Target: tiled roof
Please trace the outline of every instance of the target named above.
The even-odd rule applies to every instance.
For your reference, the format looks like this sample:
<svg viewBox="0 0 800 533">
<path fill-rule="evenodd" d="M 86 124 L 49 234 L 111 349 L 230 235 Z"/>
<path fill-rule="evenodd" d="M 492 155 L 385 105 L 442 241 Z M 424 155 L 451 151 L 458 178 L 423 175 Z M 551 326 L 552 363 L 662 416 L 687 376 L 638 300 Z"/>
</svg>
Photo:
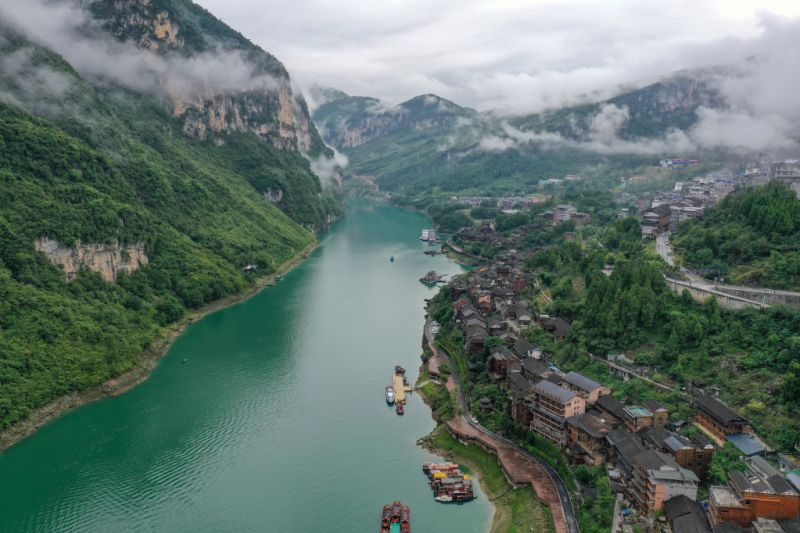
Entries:
<svg viewBox="0 0 800 533">
<path fill-rule="evenodd" d="M 586 392 L 590 392 L 601 386 L 600 384 L 576 372 L 572 371 L 566 374 L 563 379 L 568 383 Z"/>
<path fill-rule="evenodd" d="M 747 423 L 747 420 L 718 400 L 707 396 L 703 396 L 695 400 L 695 405 L 702 411 L 722 424 L 728 424 L 732 422 L 742 422 Z"/>
<path fill-rule="evenodd" d="M 539 381 L 534 387 L 534 391 L 545 396 L 558 400 L 562 403 L 566 403 L 576 396 L 576 393 L 554 384 L 548 381 Z"/>
</svg>

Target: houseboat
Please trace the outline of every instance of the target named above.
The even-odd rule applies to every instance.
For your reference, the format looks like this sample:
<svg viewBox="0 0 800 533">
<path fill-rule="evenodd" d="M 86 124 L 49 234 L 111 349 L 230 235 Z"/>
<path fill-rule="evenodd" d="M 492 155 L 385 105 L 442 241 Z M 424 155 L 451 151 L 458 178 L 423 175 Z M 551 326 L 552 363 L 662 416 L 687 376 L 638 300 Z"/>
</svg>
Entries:
<svg viewBox="0 0 800 533">
<path fill-rule="evenodd" d="M 423 472 L 429 477 L 429 484 L 433 492 L 435 501 L 443 503 L 458 502 L 465 502 L 474 499 L 472 480 L 470 476 L 461 472 L 458 464 L 452 463 L 425 463 L 423 466 Z"/>
</svg>

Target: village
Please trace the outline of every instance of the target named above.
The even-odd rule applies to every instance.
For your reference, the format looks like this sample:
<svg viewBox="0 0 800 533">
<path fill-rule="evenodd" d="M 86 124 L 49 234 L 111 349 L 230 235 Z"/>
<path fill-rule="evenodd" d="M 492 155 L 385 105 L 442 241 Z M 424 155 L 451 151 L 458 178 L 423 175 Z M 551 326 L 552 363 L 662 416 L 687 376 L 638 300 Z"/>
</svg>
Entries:
<svg viewBox="0 0 800 533">
<path fill-rule="evenodd" d="M 702 384 L 679 391 L 694 416 L 681 418 L 654 399 L 632 404 L 615 397 L 613 389 L 577 372 L 562 372 L 543 350 L 526 339 L 528 328 L 540 328 L 558 342 L 568 337 L 572 325 L 564 318 L 537 313 L 529 300 L 537 282 L 525 266 L 537 249 L 515 250 L 515 244 L 544 225 L 570 219 L 581 224 L 588 216 L 567 205 L 559 205 L 540 217 L 542 223 L 522 226 L 503 236 L 487 224 L 461 230 L 456 238 L 460 243 L 482 241 L 491 244 L 498 252 L 493 261 L 451 281 L 447 292 L 452 308 L 452 319 L 464 338 L 463 350 L 471 368 L 484 367 L 490 381 L 506 391 L 507 405 L 493 405 L 490 398 L 479 398 L 480 411 L 501 410 L 517 425 L 535 433 L 559 447 L 571 465 L 603 466 L 618 497 L 613 531 L 637 531 L 635 527 L 679 533 L 756 531 L 775 533 L 800 531 L 800 460 L 795 456 L 775 453 L 754 431 L 750 422 L 718 399 L 719 389 Z M 715 455 L 727 445 L 732 446 L 743 460 L 744 470 L 729 470 L 725 484 L 709 483 L 708 469 Z M 622 354 L 602 359 L 612 372 L 624 379 L 648 379 L 646 370 L 638 368 Z"/>
</svg>

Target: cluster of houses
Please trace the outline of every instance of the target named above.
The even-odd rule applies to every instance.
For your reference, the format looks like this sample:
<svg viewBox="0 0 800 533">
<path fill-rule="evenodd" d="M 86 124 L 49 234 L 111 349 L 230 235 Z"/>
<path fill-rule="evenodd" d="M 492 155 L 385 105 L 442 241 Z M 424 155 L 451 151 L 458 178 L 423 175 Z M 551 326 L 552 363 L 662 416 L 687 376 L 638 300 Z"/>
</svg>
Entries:
<svg viewBox="0 0 800 533">
<path fill-rule="evenodd" d="M 530 325 L 533 319 L 533 314 L 526 298 L 520 295 L 530 286 L 530 275 L 526 273 L 523 267 L 532 252 L 519 252 L 510 250 L 501 253 L 496 261 L 489 266 L 482 267 L 454 280 L 450 285 L 450 293 L 453 300 L 454 316 L 465 338 L 465 350 L 473 360 L 484 352 L 486 339 L 490 337 L 502 338 L 509 346 L 518 340 L 521 329 Z"/>
<path fill-rule="evenodd" d="M 462 228 L 457 234 L 455 240 L 460 243 L 464 244 L 471 243 L 486 245 L 498 251 L 504 251 L 514 257 L 522 257 L 522 255 L 517 253 L 514 249 L 518 244 L 521 238 L 530 233 L 541 230 L 544 226 L 541 224 L 528 224 L 517 227 L 508 236 L 495 230 L 490 223 L 485 222 L 479 225 Z"/>
<path fill-rule="evenodd" d="M 686 422 L 672 419 L 668 409 L 655 400 L 648 400 L 639 405 L 627 405 L 612 397 L 610 388 L 576 372 L 564 373 L 546 359 L 540 350 L 521 336 L 522 328 L 537 324 L 560 340 L 569 333 L 570 324 L 561 318 L 534 314 L 522 294 L 531 280 L 522 268 L 530 253 L 505 252 L 494 264 L 473 271 L 453 281 L 450 294 L 456 323 L 463 333 L 471 366 L 475 369 L 483 356 L 488 378 L 508 391 L 508 412 L 512 419 L 561 448 L 572 463 L 594 466 L 606 464 L 615 489 L 625 493 L 641 515 L 650 519 L 664 512 L 674 533 L 693 533 L 761 526 L 790 527 L 800 512 L 800 488 L 763 458 L 765 449 L 753 434 L 750 423 L 713 396 L 700 396 L 693 401 L 697 412 L 693 421 L 699 431 L 685 432 Z M 704 480 L 716 448 L 730 441 L 747 459 L 747 470 L 730 472 L 727 484 L 710 487 L 707 507 L 698 503 L 698 489 Z M 486 350 L 486 340 L 491 336 L 503 341 Z"/>
<path fill-rule="evenodd" d="M 707 396 L 695 399 L 696 415 L 694 423 L 700 430 L 686 436 L 676 432 L 686 424 L 681 421 L 671 421 L 668 409 L 655 400 L 646 400 L 640 405 L 626 405 L 611 396 L 609 388 L 576 372 L 563 373 L 543 359 L 540 352 L 532 348 L 532 356 L 520 357 L 519 350 L 510 353 L 505 347 L 497 347 L 489 358 L 506 363 L 494 366 L 497 377 L 502 377 L 509 394 L 509 408 L 512 419 L 559 446 L 573 463 L 594 466 L 606 463 L 612 481 L 618 490 L 624 491 L 642 515 L 651 519 L 663 511 L 672 520 L 669 503 L 676 498 L 681 502 L 679 509 L 693 508 L 703 527 L 694 530 L 672 525 L 674 533 L 710 531 L 714 528 L 748 528 L 758 521 L 796 521 L 800 512 L 800 488 L 766 461 L 748 422 L 717 399 Z M 747 470 L 731 471 L 726 486 L 710 486 L 707 510 L 697 502 L 698 489 L 707 472 L 717 445 L 727 441 L 738 444 L 739 451 L 747 457 Z"/>
<path fill-rule="evenodd" d="M 538 216 L 543 222 L 553 225 L 569 221 L 573 221 L 577 225 L 584 225 L 591 222 L 591 217 L 588 213 L 579 212 L 575 206 L 570 204 L 557 204 L 553 209 L 542 212 Z"/>
<path fill-rule="evenodd" d="M 677 231 L 679 224 L 683 221 L 702 217 L 705 209 L 717 204 L 729 194 L 738 188 L 752 187 L 765 184 L 771 179 L 777 180 L 787 185 L 800 197 L 800 160 L 775 161 L 766 168 L 758 167 L 749 168 L 744 174 L 712 174 L 676 183 L 672 190 L 659 192 L 651 200 L 645 197 L 633 198 L 623 193 L 619 203 L 636 205 L 641 213 L 642 237 L 652 237 L 659 233 Z M 630 209 L 626 207 L 619 212 L 620 219 L 629 216 Z"/>
<path fill-rule="evenodd" d="M 496 202 L 498 208 L 502 210 L 528 210 L 539 204 L 546 202 L 551 196 L 543 194 L 533 194 L 524 196 L 505 196 L 497 198 L 482 196 L 454 196 L 450 198 L 450 203 L 456 205 L 472 208 L 476 208 L 481 206 L 486 201 Z"/>
<path fill-rule="evenodd" d="M 681 222 L 695 218 L 702 218 L 705 209 L 716 204 L 733 191 L 740 181 L 735 175 L 709 175 L 691 180 L 677 182 L 672 190 L 659 193 L 653 198 L 650 208 L 643 211 L 642 216 L 642 234 L 646 237 L 653 236 L 660 232 L 676 231 Z"/>
</svg>

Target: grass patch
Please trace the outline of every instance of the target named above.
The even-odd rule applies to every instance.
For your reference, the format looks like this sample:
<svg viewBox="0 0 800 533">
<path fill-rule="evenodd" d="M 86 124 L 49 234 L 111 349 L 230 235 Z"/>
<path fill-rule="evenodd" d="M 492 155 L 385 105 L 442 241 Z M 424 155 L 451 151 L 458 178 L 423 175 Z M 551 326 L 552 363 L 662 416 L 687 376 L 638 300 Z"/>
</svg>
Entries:
<svg viewBox="0 0 800 533">
<path fill-rule="evenodd" d="M 519 533 L 532 531 L 543 532 L 553 531 L 553 524 L 549 509 L 537 499 L 531 487 L 512 490 L 505 476 L 497 462 L 496 457 L 477 445 L 464 445 L 456 439 L 440 425 L 429 435 L 422 440 L 422 444 L 430 450 L 460 464 L 465 465 L 477 473 L 483 491 L 496 508 L 491 527 L 491 533 Z"/>
</svg>

